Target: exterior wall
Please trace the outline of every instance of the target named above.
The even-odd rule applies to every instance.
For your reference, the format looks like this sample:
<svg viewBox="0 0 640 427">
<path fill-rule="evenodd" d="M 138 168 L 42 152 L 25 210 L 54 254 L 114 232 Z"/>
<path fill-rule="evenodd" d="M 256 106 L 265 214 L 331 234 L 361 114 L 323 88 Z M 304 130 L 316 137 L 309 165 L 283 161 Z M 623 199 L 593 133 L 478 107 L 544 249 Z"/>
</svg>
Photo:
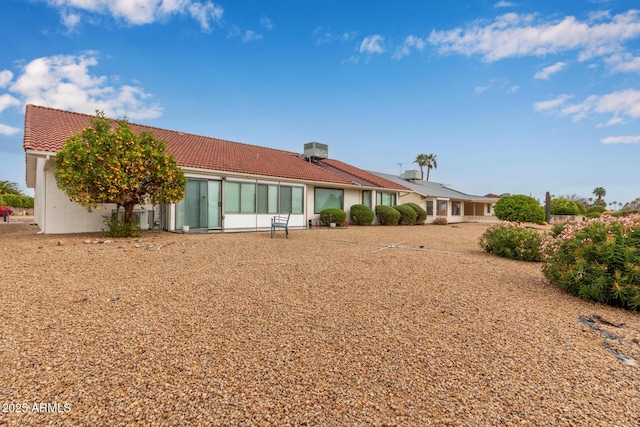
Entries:
<svg viewBox="0 0 640 427">
<path fill-rule="evenodd" d="M 34 220 L 38 225 L 43 233 L 50 234 L 58 234 L 92 232 L 101 232 L 104 227 L 104 216 L 109 214 L 117 207 L 113 204 L 99 205 L 100 209 L 87 209 L 74 202 L 70 201 L 67 195 L 57 187 L 54 175 L 54 163 L 52 159 L 39 158 L 37 162 L 36 183 L 34 209 Z M 141 213 L 141 229 L 148 229 L 147 206 L 135 210 Z"/>
</svg>

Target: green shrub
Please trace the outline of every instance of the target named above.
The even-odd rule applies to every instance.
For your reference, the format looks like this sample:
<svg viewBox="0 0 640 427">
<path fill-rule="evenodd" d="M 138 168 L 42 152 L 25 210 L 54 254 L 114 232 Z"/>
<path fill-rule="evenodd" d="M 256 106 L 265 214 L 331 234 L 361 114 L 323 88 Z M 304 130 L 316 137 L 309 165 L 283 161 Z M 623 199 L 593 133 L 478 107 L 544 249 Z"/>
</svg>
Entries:
<svg viewBox="0 0 640 427">
<path fill-rule="evenodd" d="M 627 210 L 625 211 L 617 211 L 610 214 L 611 216 L 618 217 L 623 217 L 632 215 L 637 214 L 639 214 L 640 212 L 639 210 Z"/>
<path fill-rule="evenodd" d="M 394 207 L 400 214 L 399 224 L 404 225 L 415 225 L 417 216 L 416 211 L 412 207 L 404 205 L 398 205 Z"/>
<path fill-rule="evenodd" d="M 400 212 L 393 207 L 389 206 L 379 205 L 375 208 L 376 215 L 381 225 L 398 225 L 401 216 Z"/>
<path fill-rule="evenodd" d="M 434 219 L 432 223 L 436 225 L 447 225 L 448 223 L 447 218 L 443 217 L 438 217 Z"/>
<path fill-rule="evenodd" d="M 417 214 L 415 223 L 417 224 L 415 225 L 423 225 L 425 220 L 426 220 L 427 214 L 426 210 L 414 203 L 406 203 L 403 205 L 411 207 L 416 213 Z"/>
<path fill-rule="evenodd" d="M 6 206 L 15 207 L 23 207 L 23 201 L 22 203 L 23 196 L 15 194 L 5 194 L 3 195 L 4 203 Z"/>
<path fill-rule="evenodd" d="M 129 222 L 125 222 L 124 219 L 119 219 L 116 211 L 112 215 L 104 217 L 105 228 L 102 230 L 110 237 L 137 237 L 141 236 L 141 230 L 135 216 Z"/>
<path fill-rule="evenodd" d="M 0 206 L 6 206 L 3 196 L 4 195 L 0 195 Z"/>
<path fill-rule="evenodd" d="M 599 212 L 587 212 L 585 215 L 586 218 L 591 218 L 591 219 L 595 218 L 599 218 L 602 214 Z"/>
<path fill-rule="evenodd" d="M 504 221 L 517 222 L 524 222 L 540 224 L 544 224 L 546 216 L 544 208 L 532 197 L 523 195 L 502 196 L 494 206 L 494 211 L 497 218 Z"/>
<path fill-rule="evenodd" d="M 586 213 L 586 206 L 583 204 L 577 201 L 574 201 L 574 202 L 578 209 L 579 215 L 585 215 Z"/>
<path fill-rule="evenodd" d="M 640 309 L 640 215 L 616 218 L 609 215 L 568 226 L 558 236 L 543 243 L 543 256 L 544 260 L 543 273 L 548 280 L 564 290 L 582 298 L 634 310 Z"/>
<path fill-rule="evenodd" d="M 33 208 L 34 206 L 34 198 L 29 196 L 22 196 L 22 206 L 25 208 Z"/>
<path fill-rule="evenodd" d="M 601 213 L 602 213 L 607 209 L 603 206 L 593 205 L 586 208 L 586 214 L 594 212 Z"/>
<path fill-rule="evenodd" d="M 350 219 L 353 224 L 358 225 L 371 225 L 375 219 L 375 215 L 372 209 L 364 205 L 361 204 L 351 205 L 350 212 Z"/>
<path fill-rule="evenodd" d="M 575 202 L 568 200 L 564 198 L 554 198 L 551 202 L 551 215 L 579 215 L 580 211 L 578 207 Z"/>
<path fill-rule="evenodd" d="M 327 226 L 331 223 L 336 223 L 336 225 L 341 226 L 343 225 L 346 219 L 346 212 L 340 209 L 333 208 L 329 208 L 324 210 L 320 212 L 319 217 L 323 225 Z"/>
<path fill-rule="evenodd" d="M 570 225 L 573 226 L 577 223 L 576 222 L 570 221 L 562 221 L 560 222 L 554 223 L 551 228 L 550 233 L 551 236 L 556 237 L 563 232 L 566 227 Z"/>
<path fill-rule="evenodd" d="M 505 222 L 488 228 L 482 236 L 479 241 L 480 246 L 487 252 L 498 256 L 516 260 L 535 262 L 541 261 L 541 251 L 542 237 L 540 233 L 533 229 L 524 227 L 518 224 Z"/>
</svg>

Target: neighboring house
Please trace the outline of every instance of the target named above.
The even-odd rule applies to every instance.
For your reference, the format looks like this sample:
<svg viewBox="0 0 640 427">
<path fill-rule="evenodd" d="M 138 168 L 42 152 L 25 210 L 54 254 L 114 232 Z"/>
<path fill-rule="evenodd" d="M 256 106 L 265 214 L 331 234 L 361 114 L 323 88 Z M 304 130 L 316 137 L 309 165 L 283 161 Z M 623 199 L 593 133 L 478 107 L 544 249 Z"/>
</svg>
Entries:
<svg viewBox="0 0 640 427">
<path fill-rule="evenodd" d="M 273 149 L 135 124 L 130 124 L 134 132 L 151 131 L 156 138 L 167 141 L 167 150 L 174 156 L 188 179 L 184 201 L 164 206 L 139 206 L 134 212 L 144 230 L 158 220 L 164 230 L 179 230 L 185 225 L 198 232 L 268 230 L 274 214 L 291 212 L 290 228 L 303 228 L 319 217 L 319 212 L 326 208 L 341 208 L 348 213 L 352 205 L 361 203 L 373 207 L 377 204 L 395 205 L 399 192 L 410 191 L 406 186 L 332 159 L 328 159 L 328 146 L 317 143 L 305 144 L 305 154 Z M 24 143 L 27 187 L 35 189 L 34 219 L 43 233 L 52 234 L 102 231 L 104 215 L 115 211 L 115 205 L 103 205 L 101 210 L 88 209 L 70 201 L 66 194 L 57 187 L 54 176 L 56 152 L 63 148 L 67 139 L 89 124 L 93 116 L 27 104 L 25 119 Z"/>
<path fill-rule="evenodd" d="M 402 177 L 376 172 L 371 172 L 380 177 L 408 188 L 411 192 L 400 192 L 398 204 L 409 203 L 416 203 L 427 211 L 427 223 L 433 222 L 434 218 L 443 217 L 450 223 L 461 222 L 491 222 L 498 221 L 493 212 L 493 206 L 498 200 L 500 196 L 490 197 L 469 195 L 450 188 L 440 183 L 423 181 L 419 170 L 406 170 Z"/>
</svg>

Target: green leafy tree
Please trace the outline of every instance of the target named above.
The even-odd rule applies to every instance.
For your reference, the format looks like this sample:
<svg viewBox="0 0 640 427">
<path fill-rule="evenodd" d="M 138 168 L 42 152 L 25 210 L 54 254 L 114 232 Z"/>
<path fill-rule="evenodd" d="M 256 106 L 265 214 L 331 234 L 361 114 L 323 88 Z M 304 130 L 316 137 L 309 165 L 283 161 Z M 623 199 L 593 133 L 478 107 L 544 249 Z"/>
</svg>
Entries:
<svg viewBox="0 0 640 427">
<path fill-rule="evenodd" d="M 436 155 L 432 154 L 419 154 L 416 158 L 413 163 L 417 163 L 420 168 L 421 173 L 424 178 L 423 167 L 427 166 L 427 172 L 426 181 L 428 181 L 431 168 L 437 168 Z"/>
<path fill-rule="evenodd" d="M 603 199 L 606 194 L 606 190 L 602 187 L 596 187 L 593 191 L 593 193 L 596 197 L 596 205 L 603 206 L 607 206 L 605 205 L 604 204 Z"/>
<path fill-rule="evenodd" d="M 113 121 L 105 117 L 104 112 L 97 112 L 96 117 L 91 120 L 91 126 L 87 126 L 68 140 L 62 150 L 57 153 L 55 177 L 58 186 L 74 201 L 85 207 L 95 207 L 103 203 L 112 203 L 124 208 L 124 223 L 132 224 L 132 214 L 135 206 L 147 202 L 154 203 L 176 203 L 184 198 L 186 179 L 174 157 L 166 152 L 166 141 L 157 140 L 150 132 L 135 133 L 126 120 Z"/>
<path fill-rule="evenodd" d="M 510 195 L 501 197 L 495 205 L 494 210 L 496 215 L 500 220 L 515 222 L 525 222 L 542 224 L 545 220 L 545 209 L 532 197 L 524 195 Z"/>
<path fill-rule="evenodd" d="M 552 199 L 551 204 L 551 215 L 580 215 L 580 210 L 577 204 L 574 202 L 565 198 L 560 197 Z"/>
<path fill-rule="evenodd" d="M 21 195 L 23 194 L 19 187 L 17 183 L 11 181 L 1 180 L 0 181 L 0 194 L 12 194 Z"/>
</svg>

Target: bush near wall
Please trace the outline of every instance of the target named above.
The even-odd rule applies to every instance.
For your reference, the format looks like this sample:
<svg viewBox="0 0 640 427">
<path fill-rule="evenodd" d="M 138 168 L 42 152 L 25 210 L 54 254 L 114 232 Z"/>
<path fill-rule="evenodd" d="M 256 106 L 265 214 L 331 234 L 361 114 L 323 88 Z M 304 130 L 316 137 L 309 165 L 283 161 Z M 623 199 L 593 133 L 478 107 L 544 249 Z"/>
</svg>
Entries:
<svg viewBox="0 0 640 427">
<path fill-rule="evenodd" d="M 563 198 L 554 198 L 551 202 L 551 215 L 580 215 L 580 210 L 576 203 L 567 199 Z"/>
<path fill-rule="evenodd" d="M 498 256 L 520 261 L 539 262 L 542 258 L 541 252 L 542 236 L 538 231 L 515 223 L 504 222 L 488 228 L 481 237 L 479 241 L 480 246 L 487 252 Z"/>
<path fill-rule="evenodd" d="M 416 211 L 412 207 L 404 205 L 398 205 L 394 207 L 400 214 L 399 225 L 415 225 L 417 216 Z"/>
<path fill-rule="evenodd" d="M 343 225 L 346 219 L 346 212 L 340 209 L 330 208 L 331 209 L 326 209 L 320 212 L 319 218 L 323 225 L 327 226 L 331 223 L 336 223 L 336 225 L 341 226 Z"/>
<path fill-rule="evenodd" d="M 447 225 L 448 223 L 447 218 L 443 217 L 438 217 L 434 219 L 432 223 L 436 225 Z"/>
<path fill-rule="evenodd" d="M 375 216 L 374 211 L 370 208 L 361 204 L 351 205 L 350 212 L 350 219 L 353 224 L 358 225 L 370 225 L 374 222 Z"/>
<path fill-rule="evenodd" d="M 389 206 L 379 205 L 375 209 L 376 215 L 380 224 L 383 225 L 398 225 L 400 218 L 400 212 L 393 207 Z"/>
<path fill-rule="evenodd" d="M 640 249 L 640 214 L 617 218 L 610 216 L 587 220 L 581 223 L 567 225 L 556 238 L 549 237 L 543 244 L 543 273 L 548 280 L 562 289 L 574 295 L 590 300 L 634 310 L 640 309 Z"/>
<path fill-rule="evenodd" d="M 416 225 L 423 225 L 425 220 L 426 220 L 427 214 L 426 210 L 414 203 L 406 203 L 403 205 L 411 207 L 416 213 L 417 214 L 415 222 Z"/>
<path fill-rule="evenodd" d="M 497 218 L 504 221 L 517 222 L 524 222 L 542 224 L 545 222 L 546 216 L 545 210 L 533 197 L 522 195 L 502 196 L 494 206 L 494 211 Z"/>
</svg>

